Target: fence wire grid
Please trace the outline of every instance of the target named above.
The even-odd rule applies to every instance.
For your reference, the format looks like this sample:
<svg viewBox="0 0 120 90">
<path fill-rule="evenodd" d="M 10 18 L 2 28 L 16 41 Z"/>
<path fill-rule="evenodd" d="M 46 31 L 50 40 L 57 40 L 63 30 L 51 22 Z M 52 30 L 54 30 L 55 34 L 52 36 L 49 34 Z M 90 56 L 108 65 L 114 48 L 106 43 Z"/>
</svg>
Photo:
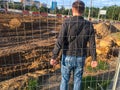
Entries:
<svg viewBox="0 0 120 90">
<path fill-rule="evenodd" d="M 52 55 L 52 51 L 60 30 L 61 30 L 61 26 L 66 19 L 72 17 L 72 9 L 71 11 L 72 3 L 76 0 L 53 0 L 55 1 L 43 0 L 45 1 L 40 0 L 36 1 L 32 0 L 23 0 L 19 1 L 15 0 L 0 0 L 0 90 L 59 90 L 61 78 L 60 64 L 61 56 L 60 54 L 57 59 L 60 63 L 55 66 L 51 66 L 49 61 L 50 61 Z M 91 68 L 90 64 L 92 59 L 88 51 L 88 56 L 86 57 L 83 76 L 82 81 L 82 90 L 120 90 L 120 76 L 119 72 L 120 66 L 120 4 L 118 0 L 97 0 L 99 1 L 91 0 L 83 0 L 86 6 L 85 11 L 83 17 L 93 23 L 93 25 L 95 32 L 96 49 L 98 65 L 96 68 Z M 69 84 L 69 90 L 73 90 L 73 74 L 71 73 Z"/>
</svg>

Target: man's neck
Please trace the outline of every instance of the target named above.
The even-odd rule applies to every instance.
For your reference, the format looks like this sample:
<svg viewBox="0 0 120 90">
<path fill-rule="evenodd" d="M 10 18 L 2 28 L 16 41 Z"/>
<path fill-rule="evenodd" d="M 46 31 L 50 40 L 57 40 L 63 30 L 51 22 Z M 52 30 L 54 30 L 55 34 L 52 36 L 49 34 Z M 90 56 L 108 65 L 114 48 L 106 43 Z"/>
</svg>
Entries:
<svg viewBox="0 0 120 90">
<path fill-rule="evenodd" d="M 81 14 L 77 13 L 73 13 L 73 16 L 83 16 Z"/>
</svg>

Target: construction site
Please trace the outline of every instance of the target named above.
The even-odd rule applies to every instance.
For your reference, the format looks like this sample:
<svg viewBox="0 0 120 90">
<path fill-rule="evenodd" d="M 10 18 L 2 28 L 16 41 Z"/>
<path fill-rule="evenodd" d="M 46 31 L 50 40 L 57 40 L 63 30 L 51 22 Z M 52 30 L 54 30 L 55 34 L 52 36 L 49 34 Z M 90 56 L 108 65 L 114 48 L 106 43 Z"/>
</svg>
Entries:
<svg viewBox="0 0 120 90">
<path fill-rule="evenodd" d="M 61 26 L 64 20 L 70 17 L 52 16 L 44 16 L 37 14 L 36 16 L 32 15 L 24 15 L 17 13 L 0 13 L 0 90 L 59 90 L 59 86 L 61 77 L 60 70 L 60 63 L 54 67 L 50 65 L 50 60 L 52 55 L 52 51 L 54 47 L 55 43 L 56 40 L 60 30 L 61 30 Z M 89 57 L 89 51 L 85 63 L 83 78 L 83 81 L 82 81 L 84 89 L 82 90 L 113 90 L 111 89 L 107 89 L 112 81 L 116 72 L 116 68 L 118 63 L 118 59 L 120 48 L 120 21 L 115 20 L 117 21 L 110 20 L 94 22 L 94 20 L 90 20 L 93 24 L 96 35 L 95 40 L 96 38 L 96 44 L 97 60 L 99 64 L 97 68 L 95 69 L 90 67 L 90 66 L 92 59 L 90 55 Z M 72 79 L 71 77 L 70 84 L 70 90 L 71 90 L 72 84 Z M 58 59 L 59 63 L 61 59 L 61 55 L 59 55 Z M 105 89 L 101 89 L 101 87 L 103 88 Z M 95 89 L 90 89 L 93 88 Z M 118 90 L 120 89 L 115 89 Z"/>
</svg>

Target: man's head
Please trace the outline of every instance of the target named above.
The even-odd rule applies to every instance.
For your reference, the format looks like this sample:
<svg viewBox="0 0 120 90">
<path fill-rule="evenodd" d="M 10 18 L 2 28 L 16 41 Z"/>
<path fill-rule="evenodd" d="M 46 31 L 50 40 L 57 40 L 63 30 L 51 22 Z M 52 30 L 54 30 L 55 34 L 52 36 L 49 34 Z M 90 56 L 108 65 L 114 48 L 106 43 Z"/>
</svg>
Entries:
<svg viewBox="0 0 120 90">
<path fill-rule="evenodd" d="M 85 9 L 85 5 L 83 1 L 79 0 L 75 0 L 77 1 L 73 2 L 72 6 L 72 10 L 73 16 L 76 15 L 82 15 L 83 14 Z"/>
</svg>

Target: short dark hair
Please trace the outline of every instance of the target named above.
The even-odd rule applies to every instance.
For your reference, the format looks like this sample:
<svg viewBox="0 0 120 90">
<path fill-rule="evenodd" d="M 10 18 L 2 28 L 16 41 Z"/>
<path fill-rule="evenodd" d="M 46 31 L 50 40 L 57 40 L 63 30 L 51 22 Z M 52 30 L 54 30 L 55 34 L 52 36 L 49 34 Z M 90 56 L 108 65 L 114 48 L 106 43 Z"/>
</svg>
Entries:
<svg viewBox="0 0 120 90">
<path fill-rule="evenodd" d="M 76 9 L 76 11 L 77 9 L 79 13 L 84 13 L 85 7 L 85 6 L 84 2 L 80 0 L 75 0 L 77 1 L 73 2 L 72 7 Z"/>
</svg>

